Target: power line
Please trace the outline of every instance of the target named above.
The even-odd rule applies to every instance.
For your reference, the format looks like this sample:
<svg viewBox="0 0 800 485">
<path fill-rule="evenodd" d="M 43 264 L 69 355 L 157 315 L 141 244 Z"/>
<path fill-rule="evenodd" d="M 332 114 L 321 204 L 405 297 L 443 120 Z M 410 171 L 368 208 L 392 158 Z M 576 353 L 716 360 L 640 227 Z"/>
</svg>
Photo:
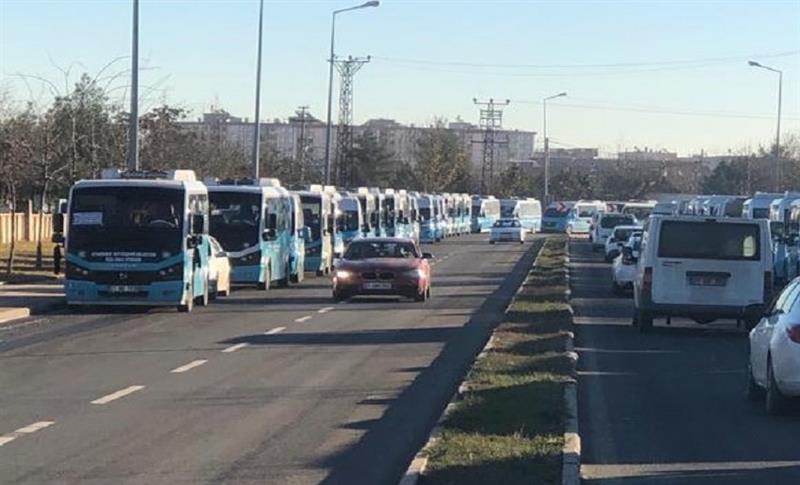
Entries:
<svg viewBox="0 0 800 485">
<path fill-rule="evenodd" d="M 594 68 L 618 68 L 681 65 L 738 62 L 755 58 L 772 58 L 796 55 L 800 54 L 800 49 L 780 52 L 761 54 L 752 54 L 748 55 L 680 60 L 633 62 L 570 64 L 524 64 L 496 63 L 482 63 L 442 60 L 431 60 L 393 57 L 373 56 L 373 59 L 381 61 L 409 64 L 421 64 L 425 65 L 492 68 L 520 68 L 543 69 L 571 69 Z"/>
</svg>

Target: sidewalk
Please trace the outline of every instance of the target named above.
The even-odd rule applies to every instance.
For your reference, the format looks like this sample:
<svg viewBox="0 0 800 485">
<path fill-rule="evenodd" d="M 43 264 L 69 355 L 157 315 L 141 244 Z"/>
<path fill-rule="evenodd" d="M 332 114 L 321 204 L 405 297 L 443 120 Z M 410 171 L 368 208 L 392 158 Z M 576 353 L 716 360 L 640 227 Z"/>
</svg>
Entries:
<svg viewBox="0 0 800 485">
<path fill-rule="evenodd" d="M 15 320 L 51 311 L 64 305 L 63 282 L 55 280 L 48 282 L 25 284 L 5 284 L 0 286 L 0 326 Z"/>
</svg>

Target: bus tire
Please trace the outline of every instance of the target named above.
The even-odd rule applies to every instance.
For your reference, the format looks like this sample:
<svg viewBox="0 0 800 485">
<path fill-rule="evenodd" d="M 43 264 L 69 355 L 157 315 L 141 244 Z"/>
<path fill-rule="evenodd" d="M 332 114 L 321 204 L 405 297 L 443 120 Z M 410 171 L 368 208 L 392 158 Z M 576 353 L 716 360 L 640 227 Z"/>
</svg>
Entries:
<svg viewBox="0 0 800 485">
<path fill-rule="evenodd" d="M 203 294 L 198 297 L 197 298 L 197 303 L 201 306 L 208 306 L 210 299 L 209 281 L 207 279 L 205 286 Z"/>
<path fill-rule="evenodd" d="M 279 287 L 284 288 L 288 287 L 290 282 L 290 271 L 291 271 L 288 261 L 285 265 L 284 270 L 284 276 L 280 281 L 279 279 L 278 285 Z"/>
<path fill-rule="evenodd" d="M 186 302 L 185 304 L 180 304 L 177 306 L 177 310 L 182 313 L 190 313 L 193 308 L 194 299 L 193 292 L 193 286 L 191 282 L 187 291 Z"/>
</svg>

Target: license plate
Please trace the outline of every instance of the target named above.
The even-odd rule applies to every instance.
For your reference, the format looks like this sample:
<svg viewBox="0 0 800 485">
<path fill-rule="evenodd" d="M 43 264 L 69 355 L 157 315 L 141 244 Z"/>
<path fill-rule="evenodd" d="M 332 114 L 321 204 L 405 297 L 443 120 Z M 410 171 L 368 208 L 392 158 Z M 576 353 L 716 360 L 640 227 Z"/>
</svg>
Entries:
<svg viewBox="0 0 800 485">
<path fill-rule="evenodd" d="M 387 282 L 365 282 L 364 285 L 364 289 L 369 290 L 388 290 L 392 288 L 392 284 Z"/>
<path fill-rule="evenodd" d="M 134 286 L 124 285 L 113 285 L 109 287 L 109 292 L 114 293 L 133 293 L 139 291 L 138 287 Z"/>
<path fill-rule="evenodd" d="M 721 275 L 688 275 L 689 284 L 693 286 L 699 286 L 722 287 L 726 286 L 727 280 L 727 276 Z"/>
</svg>

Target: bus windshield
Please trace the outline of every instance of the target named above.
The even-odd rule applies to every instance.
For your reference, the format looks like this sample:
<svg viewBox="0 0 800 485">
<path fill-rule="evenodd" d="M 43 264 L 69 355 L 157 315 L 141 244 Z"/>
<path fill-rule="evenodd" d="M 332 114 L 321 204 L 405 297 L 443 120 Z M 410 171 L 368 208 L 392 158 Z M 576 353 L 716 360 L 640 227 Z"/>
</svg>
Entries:
<svg viewBox="0 0 800 485">
<path fill-rule="evenodd" d="M 355 231 L 359 230 L 359 212 L 356 210 L 346 210 L 341 214 L 340 225 L 340 231 Z"/>
<path fill-rule="evenodd" d="M 302 196 L 301 199 L 305 224 L 310 228 L 312 240 L 319 240 L 321 237 L 321 226 L 322 222 L 321 211 L 321 200 L 319 197 L 307 196 Z"/>
<path fill-rule="evenodd" d="M 154 260 L 178 253 L 182 248 L 184 201 L 184 191 L 177 189 L 114 186 L 77 188 L 72 195 L 72 200 L 68 247 L 69 253 L 86 252 L 85 258 L 105 261 L 109 251 L 139 253 L 136 257 L 146 260 Z"/>
<path fill-rule="evenodd" d="M 209 195 L 210 217 L 210 234 L 215 237 L 226 251 L 240 251 L 259 244 L 259 227 L 261 208 L 261 195 L 256 193 L 211 191 Z"/>
<path fill-rule="evenodd" d="M 419 216 L 421 221 L 426 221 L 430 219 L 431 217 L 431 212 L 430 208 L 420 208 L 419 211 Z"/>
</svg>

